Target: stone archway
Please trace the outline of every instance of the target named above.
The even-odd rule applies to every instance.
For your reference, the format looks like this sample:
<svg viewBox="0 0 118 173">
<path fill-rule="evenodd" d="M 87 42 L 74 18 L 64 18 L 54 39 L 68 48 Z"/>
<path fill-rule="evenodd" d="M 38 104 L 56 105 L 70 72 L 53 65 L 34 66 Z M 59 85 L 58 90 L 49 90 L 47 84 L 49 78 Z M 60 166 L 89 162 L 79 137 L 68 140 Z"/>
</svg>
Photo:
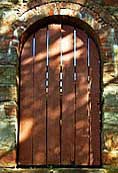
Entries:
<svg viewBox="0 0 118 173">
<path fill-rule="evenodd" d="M 84 165 L 89 166 L 94 166 L 101 165 L 100 157 L 101 153 L 100 144 L 100 121 L 101 116 L 100 112 L 100 90 L 101 86 L 100 77 L 100 66 L 101 62 L 100 57 L 99 50 L 95 43 L 96 39 L 92 36 L 93 34 L 92 30 L 83 22 L 78 19 L 73 17 L 58 15 L 54 16 L 51 16 L 39 21 L 29 28 L 27 32 L 24 34 L 28 40 L 26 39 L 20 59 L 21 70 L 20 74 L 20 106 L 19 125 L 19 143 L 18 164 L 22 166 L 39 165 L 37 166 L 59 165 L 64 167 L 65 165 L 72 166 L 80 166 Z M 28 31 L 30 31 L 31 35 L 29 39 Z"/>
<path fill-rule="evenodd" d="M 12 9 L 8 15 L 8 13 L 4 14 L 3 20 L 1 22 L 1 28 L 0 33 L 2 37 L 1 38 L 1 44 L 0 61 L 2 65 L 2 68 L 6 69 L 7 64 L 12 64 L 8 67 L 14 70 L 15 75 L 14 80 L 13 86 L 14 85 L 17 87 L 7 86 L 7 90 L 5 90 L 5 97 L 1 97 L 1 100 L 4 102 L 1 104 L 5 105 L 7 104 L 3 101 L 8 101 L 7 105 L 10 110 L 14 107 L 15 111 L 14 115 L 15 115 L 14 125 L 17 121 L 17 116 L 16 118 L 17 110 L 16 112 L 17 106 L 17 100 L 19 80 L 18 75 L 18 61 L 21 49 L 22 44 L 25 37 L 26 36 L 23 36 L 31 25 L 36 22 L 40 19 L 42 19 L 48 16 L 55 15 L 60 14 L 58 15 L 63 15 L 76 17 L 87 23 L 91 26 L 100 39 L 100 51 L 102 56 L 102 60 L 105 56 L 105 60 L 108 61 L 109 55 L 108 56 L 109 53 L 111 57 L 112 51 L 113 53 L 112 47 L 113 46 L 109 47 L 109 51 L 106 50 L 105 44 L 109 43 L 112 44 L 111 40 L 110 42 L 106 38 L 112 34 L 112 28 L 117 31 L 117 20 L 105 10 L 104 9 L 103 7 L 92 1 L 90 3 L 84 4 L 80 3 L 83 1 L 74 0 L 74 1 L 69 0 L 68 2 L 66 1 L 58 1 L 54 0 L 48 1 L 49 0 L 40 1 L 40 2 L 37 0 L 33 2 L 33 0 L 32 1 L 19 5 L 12 7 Z M 14 152 L 15 144 L 15 138 L 14 136 L 14 140 L 13 151 L 9 155 L 5 155 L 5 159 L 7 159 L 8 157 L 8 161 L 9 163 L 9 157 L 12 158 L 13 163 L 15 164 L 15 150 Z M 113 61 L 112 67 L 113 69 L 115 65 Z M 10 99 L 14 101 L 12 103 L 8 100 Z M 107 31 L 109 31 L 107 36 L 106 32 Z M 109 76 L 108 72 L 105 73 Z M 104 38 L 106 39 L 104 44 Z M 17 80 L 17 85 L 16 82 L 16 78 Z M 15 132 L 15 128 L 14 126 L 14 130 Z M 0 160 L 4 160 L 4 157 L 3 159 Z M 9 4 L 8 7 L 9 9 Z M 107 71 L 107 67 L 106 70 Z"/>
</svg>

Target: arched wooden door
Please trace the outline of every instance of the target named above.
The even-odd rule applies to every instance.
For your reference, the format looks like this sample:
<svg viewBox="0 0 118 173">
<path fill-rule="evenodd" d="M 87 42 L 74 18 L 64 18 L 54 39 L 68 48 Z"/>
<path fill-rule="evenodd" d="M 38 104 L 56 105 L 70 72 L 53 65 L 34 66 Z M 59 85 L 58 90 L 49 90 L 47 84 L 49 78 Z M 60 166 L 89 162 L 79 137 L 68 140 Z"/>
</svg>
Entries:
<svg viewBox="0 0 118 173">
<path fill-rule="evenodd" d="M 82 30 L 72 26 L 59 24 L 48 24 L 45 28 L 41 28 L 36 32 L 32 34 L 26 42 L 22 51 L 21 60 L 21 69 L 20 92 L 20 105 L 19 148 L 18 165 L 38 165 L 42 166 L 53 165 L 69 166 L 90 165 L 96 166 L 100 165 L 100 70 L 100 60 L 97 47 L 92 39 Z"/>
</svg>

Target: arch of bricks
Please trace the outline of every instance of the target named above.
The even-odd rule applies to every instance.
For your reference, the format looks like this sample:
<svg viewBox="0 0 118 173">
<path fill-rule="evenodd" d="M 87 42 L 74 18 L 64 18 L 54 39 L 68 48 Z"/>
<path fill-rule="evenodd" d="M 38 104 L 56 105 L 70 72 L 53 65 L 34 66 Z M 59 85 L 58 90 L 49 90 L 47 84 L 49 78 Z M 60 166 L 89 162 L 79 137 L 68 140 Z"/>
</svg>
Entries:
<svg viewBox="0 0 118 173">
<path fill-rule="evenodd" d="M 19 7 L 20 9 L 19 8 L 20 14 L 18 11 L 18 16 L 17 21 L 16 21 L 12 24 L 13 32 L 13 38 L 10 43 L 10 47 L 12 45 L 18 48 L 16 49 L 19 50 L 19 39 L 26 30 L 33 24 L 41 19 L 42 19 L 49 16 L 58 15 L 65 15 L 74 17 L 78 18 L 88 24 L 96 33 L 96 34 L 100 40 L 100 46 L 101 54 L 104 55 L 105 55 L 105 53 L 102 48 L 102 42 L 103 40 L 101 36 L 104 31 L 106 30 L 110 30 L 113 26 L 113 28 L 117 28 L 117 24 L 115 20 L 105 11 L 103 11 L 99 5 L 92 3 L 90 4 L 92 5 L 84 5 L 83 1 L 81 0 L 77 1 L 79 0 L 70 1 L 72 0 L 65 1 L 61 1 L 61 2 L 54 0 L 49 1 L 43 0 L 45 1 L 36 1 L 34 2 L 32 1 L 23 6 Z"/>
</svg>

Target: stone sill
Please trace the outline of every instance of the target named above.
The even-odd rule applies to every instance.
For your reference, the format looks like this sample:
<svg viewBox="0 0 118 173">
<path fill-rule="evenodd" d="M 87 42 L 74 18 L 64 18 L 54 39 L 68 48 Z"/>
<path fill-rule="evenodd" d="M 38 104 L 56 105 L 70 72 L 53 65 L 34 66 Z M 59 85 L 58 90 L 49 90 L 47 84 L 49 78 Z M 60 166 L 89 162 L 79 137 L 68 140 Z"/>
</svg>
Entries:
<svg viewBox="0 0 118 173">
<path fill-rule="evenodd" d="M 5 168 L 1 169 L 3 168 L 0 169 L 0 173 L 13 173 L 11 172 L 16 173 L 118 173 L 118 167 L 105 166 L 107 167 L 105 168 L 106 167 L 101 168 L 97 169 L 99 168 L 59 168 L 55 169 L 57 168 L 53 169 L 39 168 L 35 169 L 37 168 L 32 169 L 32 168 L 27 169 L 13 168 L 9 168 L 3 169 Z"/>
</svg>

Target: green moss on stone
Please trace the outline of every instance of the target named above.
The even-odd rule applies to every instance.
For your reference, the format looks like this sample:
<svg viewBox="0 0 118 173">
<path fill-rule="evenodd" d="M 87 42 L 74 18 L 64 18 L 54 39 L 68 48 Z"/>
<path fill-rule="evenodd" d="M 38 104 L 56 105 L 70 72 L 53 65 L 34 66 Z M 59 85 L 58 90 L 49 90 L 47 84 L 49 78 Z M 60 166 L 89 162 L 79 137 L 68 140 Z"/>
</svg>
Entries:
<svg viewBox="0 0 118 173">
<path fill-rule="evenodd" d="M 16 67 L 12 65 L 0 65 L 0 83 L 3 84 L 9 84 L 16 85 Z"/>
<path fill-rule="evenodd" d="M 0 85 L 0 101 L 6 101 L 10 100 L 8 101 L 17 100 L 17 96 L 16 87 L 11 85 L 12 86 Z"/>
<path fill-rule="evenodd" d="M 16 118 L 14 117 L 15 118 L 11 117 L 13 118 L 0 118 L 0 157 L 1 159 L 2 155 L 4 156 L 6 152 L 11 151 L 13 148 L 14 150 L 14 148 L 16 144 L 15 145 L 16 141 L 15 143 L 16 139 L 15 134 L 15 130 Z"/>
</svg>

